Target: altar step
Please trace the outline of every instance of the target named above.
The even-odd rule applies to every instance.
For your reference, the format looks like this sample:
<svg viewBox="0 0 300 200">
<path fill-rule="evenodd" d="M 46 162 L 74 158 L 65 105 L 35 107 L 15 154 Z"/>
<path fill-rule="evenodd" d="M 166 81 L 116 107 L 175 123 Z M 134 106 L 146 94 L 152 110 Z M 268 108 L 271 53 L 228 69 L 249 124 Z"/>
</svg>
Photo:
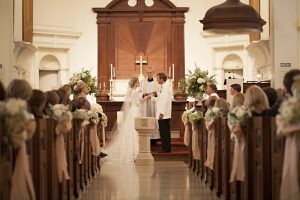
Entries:
<svg viewBox="0 0 300 200">
<path fill-rule="evenodd" d="M 161 150 L 161 141 L 157 141 L 157 144 L 153 145 L 152 143 L 151 147 L 151 151 L 155 161 L 181 161 L 188 162 L 188 155 L 189 157 L 188 147 L 185 146 L 183 142 L 176 140 L 172 140 L 171 143 L 171 147 L 172 151 L 169 153 L 159 153 Z"/>
</svg>

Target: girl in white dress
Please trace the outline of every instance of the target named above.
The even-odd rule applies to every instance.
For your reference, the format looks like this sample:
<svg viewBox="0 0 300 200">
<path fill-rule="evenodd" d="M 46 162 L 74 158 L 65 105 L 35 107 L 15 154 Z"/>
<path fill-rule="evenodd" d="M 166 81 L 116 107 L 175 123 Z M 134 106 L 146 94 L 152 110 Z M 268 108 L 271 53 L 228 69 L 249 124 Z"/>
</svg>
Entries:
<svg viewBox="0 0 300 200">
<path fill-rule="evenodd" d="M 103 151 L 108 154 L 105 160 L 109 162 L 111 161 L 116 162 L 129 163 L 134 161 L 139 151 L 138 134 L 134 127 L 134 122 L 135 118 L 141 116 L 140 112 L 141 104 L 146 100 L 142 98 L 142 94 L 137 89 L 140 85 L 139 81 L 137 77 L 133 77 L 129 82 L 127 93 L 124 100 L 121 111 L 123 111 L 123 120 L 118 124 L 116 129 L 113 134 L 111 141 Z"/>
</svg>

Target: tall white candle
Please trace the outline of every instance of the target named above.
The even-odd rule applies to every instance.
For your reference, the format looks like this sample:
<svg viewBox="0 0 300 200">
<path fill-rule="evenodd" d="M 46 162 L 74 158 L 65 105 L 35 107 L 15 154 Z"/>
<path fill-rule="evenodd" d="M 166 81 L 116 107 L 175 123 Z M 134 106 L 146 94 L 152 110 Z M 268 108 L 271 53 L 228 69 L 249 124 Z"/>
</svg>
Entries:
<svg viewBox="0 0 300 200">
<path fill-rule="evenodd" d="M 174 64 L 172 64 L 172 78 L 174 81 Z"/>
<path fill-rule="evenodd" d="M 116 69 L 117 68 L 113 67 L 113 77 L 115 80 L 116 76 Z"/>
<path fill-rule="evenodd" d="M 110 79 L 114 78 L 113 77 L 113 66 L 114 65 L 110 64 Z"/>
<path fill-rule="evenodd" d="M 169 67 L 169 72 L 168 75 L 170 79 L 171 77 L 171 67 Z"/>
</svg>

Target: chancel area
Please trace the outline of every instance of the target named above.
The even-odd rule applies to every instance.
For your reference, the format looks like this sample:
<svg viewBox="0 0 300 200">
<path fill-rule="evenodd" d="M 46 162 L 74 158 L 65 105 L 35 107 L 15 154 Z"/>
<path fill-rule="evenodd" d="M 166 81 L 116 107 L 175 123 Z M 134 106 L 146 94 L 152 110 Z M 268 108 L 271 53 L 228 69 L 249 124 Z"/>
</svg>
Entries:
<svg viewBox="0 0 300 200">
<path fill-rule="evenodd" d="M 300 43 L 300 2 L 296 0 L 279 1 L 271 0 L 187 0 L 85 0 L 0 0 L 0 196 L 0 200 L 71 199 L 131 199 L 163 199 L 296 200 L 300 199 Z"/>
</svg>

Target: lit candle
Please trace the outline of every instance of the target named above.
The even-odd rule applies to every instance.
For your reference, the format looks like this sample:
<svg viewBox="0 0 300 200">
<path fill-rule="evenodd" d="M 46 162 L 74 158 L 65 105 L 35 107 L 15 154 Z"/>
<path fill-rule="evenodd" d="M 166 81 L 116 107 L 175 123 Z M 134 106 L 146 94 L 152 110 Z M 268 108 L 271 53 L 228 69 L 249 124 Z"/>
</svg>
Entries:
<svg viewBox="0 0 300 200">
<path fill-rule="evenodd" d="M 104 81 L 103 84 L 103 89 L 105 92 L 105 86 L 106 86 Z"/>
<path fill-rule="evenodd" d="M 114 78 L 113 77 L 113 65 L 111 63 L 110 68 L 110 79 Z"/>
<path fill-rule="evenodd" d="M 172 64 L 172 78 L 174 81 L 174 64 Z"/>
<path fill-rule="evenodd" d="M 170 79 L 171 77 L 171 67 L 169 67 L 169 72 L 168 75 Z"/>
<path fill-rule="evenodd" d="M 116 69 L 117 68 L 113 67 L 113 77 L 115 80 L 116 76 Z"/>
<path fill-rule="evenodd" d="M 101 83 L 99 83 L 99 91 L 103 91 L 101 90 L 102 88 L 101 87 Z"/>
</svg>

